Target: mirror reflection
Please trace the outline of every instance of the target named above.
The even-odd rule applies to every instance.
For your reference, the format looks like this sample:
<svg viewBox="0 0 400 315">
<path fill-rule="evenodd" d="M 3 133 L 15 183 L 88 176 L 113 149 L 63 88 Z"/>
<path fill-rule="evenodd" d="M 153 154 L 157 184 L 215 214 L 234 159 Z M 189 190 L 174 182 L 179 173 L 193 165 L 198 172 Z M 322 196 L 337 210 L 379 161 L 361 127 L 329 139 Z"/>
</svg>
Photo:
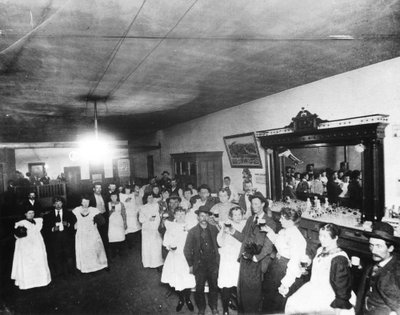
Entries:
<svg viewBox="0 0 400 315">
<path fill-rule="evenodd" d="M 360 145 L 348 146 L 313 146 L 294 148 L 281 148 L 279 154 L 280 162 L 284 171 L 282 175 L 282 196 L 286 199 L 291 199 L 307 201 L 307 199 L 313 201 L 320 200 L 321 203 L 329 202 L 329 204 L 357 209 L 361 209 L 362 203 L 362 148 Z"/>
</svg>

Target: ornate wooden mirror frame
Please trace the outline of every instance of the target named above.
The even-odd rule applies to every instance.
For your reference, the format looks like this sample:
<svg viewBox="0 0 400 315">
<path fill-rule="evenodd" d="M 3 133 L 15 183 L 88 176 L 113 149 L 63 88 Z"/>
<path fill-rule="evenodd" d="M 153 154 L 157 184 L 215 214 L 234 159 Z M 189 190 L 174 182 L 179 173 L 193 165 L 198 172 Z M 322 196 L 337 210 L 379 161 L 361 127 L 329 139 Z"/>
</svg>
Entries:
<svg viewBox="0 0 400 315">
<path fill-rule="evenodd" d="M 323 120 L 303 108 L 296 117 L 292 118 L 292 122 L 286 127 L 256 132 L 256 136 L 260 139 L 261 145 L 266 151 L 266 164 L 267 190 L 266 195 L 273 200 L 282 200 L 282 180 L 281 175 L 285 168 L 279 155 L 280 149 L 290 147 L 297 148 L 327 146 L 344 146 L 362 144 L 364 149 L 361 155 L 363 197 L 362 202 L 362 220 L 380 220 L 384 214 L 384 171 L 383 146 L 384 130 L 388 123 L 388 115 L 379 114 L 329 121 Z"/>
</svg>

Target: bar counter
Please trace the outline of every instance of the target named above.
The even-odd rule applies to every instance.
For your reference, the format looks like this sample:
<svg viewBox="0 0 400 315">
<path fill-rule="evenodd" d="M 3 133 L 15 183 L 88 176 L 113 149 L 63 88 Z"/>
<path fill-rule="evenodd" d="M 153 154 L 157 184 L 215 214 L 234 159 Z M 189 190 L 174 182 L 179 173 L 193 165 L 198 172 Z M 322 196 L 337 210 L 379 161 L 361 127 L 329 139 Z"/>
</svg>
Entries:
<svg viewBox="0 0 400 315">
<path fill-rule="evenodd" d="M 277 217 L 281 208 L 285 206 L 302 210 L 302 218 L 299 226 L 300 230 L 308 242 L 308 248 L 315 248 L 319 246 L 319 227 L 325 223 L 333 223 L 341 227 L 341 232 L 338 243 L 340 247 L 344 249 L 349 256 L 357 256 L 361 258 L 363 265 L 371 261 L 371 256 L 368 243 L 368 238 L 364 235 L 363 231 L 371 231 L 372 223 L 367 221 L 361 224 L 361 214 L 359 210 L 342 207 L 330 207 L 326 208 L 322 207 L 318 209 L 311 207 L 306 202 L 296 200 L 289 203 L 279 202 L 270 202 L 270 208 L 274 217 Z M 389 223 L 393 225 L 395 229 L 395 236 L 399 237 L 398 242 L 400 245 L 400 229 L 398 223 L 399 219 L 391 219 Z M 396 253 L 400 253 L 399 245 L 395 249 Z M 385 218 L 381 220 L 386 221 Z"/>
</svg>

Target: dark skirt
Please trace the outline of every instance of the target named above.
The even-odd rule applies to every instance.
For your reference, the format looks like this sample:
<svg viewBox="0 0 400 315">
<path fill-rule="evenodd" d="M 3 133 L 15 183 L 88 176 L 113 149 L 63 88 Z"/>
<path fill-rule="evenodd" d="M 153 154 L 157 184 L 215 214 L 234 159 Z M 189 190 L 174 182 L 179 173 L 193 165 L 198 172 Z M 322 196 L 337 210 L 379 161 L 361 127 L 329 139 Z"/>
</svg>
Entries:
<svg viewBox="0 0 400 315">
<path fill-rule="evenodd" d="M 290 288 L 288 293 L 285 298 L 280 294 L 278 290 L 281 285 L 281 281 L 286 274 L 287 266 L 289 259 L 285 258 L 281 256 L 277 256 L 271 263 L 266 274 L 265 275 L 263 283 L 263 308 L 262 306 L 263 313 L 270 314 L 279 313 L 283 313 L 285 306 L 287 298 L 299 289 L 303 285 L 305 281 L 303 277 L 297 278 Z"/>
<path fill-rule="evenodd" d="M 261 263 L 256 263 L 252 261 L 241 258 L 238 285 L 238 300 L 240 311 L 246 314 L 251 314 L 260 313 L 262 298 L 262 278 Z"/>
<path fill-rule="evenodd" d="M 283 313 L 286 300 L 278 291 L 279 286 L 280 288 L 282 278 L 285 276 L 287 267 L 288 259 L 283 257 L 276 257 L 271 263 L 265 276 L 263 283 L 263 313 Z"/>
</svg>

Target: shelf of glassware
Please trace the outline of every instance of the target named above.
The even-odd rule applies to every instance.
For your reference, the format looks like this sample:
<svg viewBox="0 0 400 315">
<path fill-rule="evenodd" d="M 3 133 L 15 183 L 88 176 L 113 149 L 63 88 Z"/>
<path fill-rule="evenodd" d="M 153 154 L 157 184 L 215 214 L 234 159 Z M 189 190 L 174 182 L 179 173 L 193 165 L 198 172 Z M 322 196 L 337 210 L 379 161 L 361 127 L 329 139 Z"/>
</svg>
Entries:
<svg viewBox="0 0 400 315">
<path fill-rule="evenodd" d="M 357 254 L 365 257 L 369 256 L 368 239 L 363 233 L 363 231 L 371 231 L 372 222 L 365 221 L 364 224 L 360 224 L 361 215 L 360 210 L 343 207 L 312 207 L 309 203 L 301 201 L 292 201 L 288 203 L 284 202 L 270 202 L 270 208 L 273 213 L 278 213 L 283 206 L 300 209 L 302 212 L 302 219 L 299 227 L 307 241 L 313 245 L 319 244 L 319 228 L 322 223 L 333 223 L 341 227 L 341 234 L 339 240 L 339 245 L 344 249 L 348 251 L 352 254 Z M 397 220 L 397 226 L 395 221 L 390 222 L 395 228 L 395 235 L 400 238 L 400 232 L 398 219 Z"/>
</svg>

